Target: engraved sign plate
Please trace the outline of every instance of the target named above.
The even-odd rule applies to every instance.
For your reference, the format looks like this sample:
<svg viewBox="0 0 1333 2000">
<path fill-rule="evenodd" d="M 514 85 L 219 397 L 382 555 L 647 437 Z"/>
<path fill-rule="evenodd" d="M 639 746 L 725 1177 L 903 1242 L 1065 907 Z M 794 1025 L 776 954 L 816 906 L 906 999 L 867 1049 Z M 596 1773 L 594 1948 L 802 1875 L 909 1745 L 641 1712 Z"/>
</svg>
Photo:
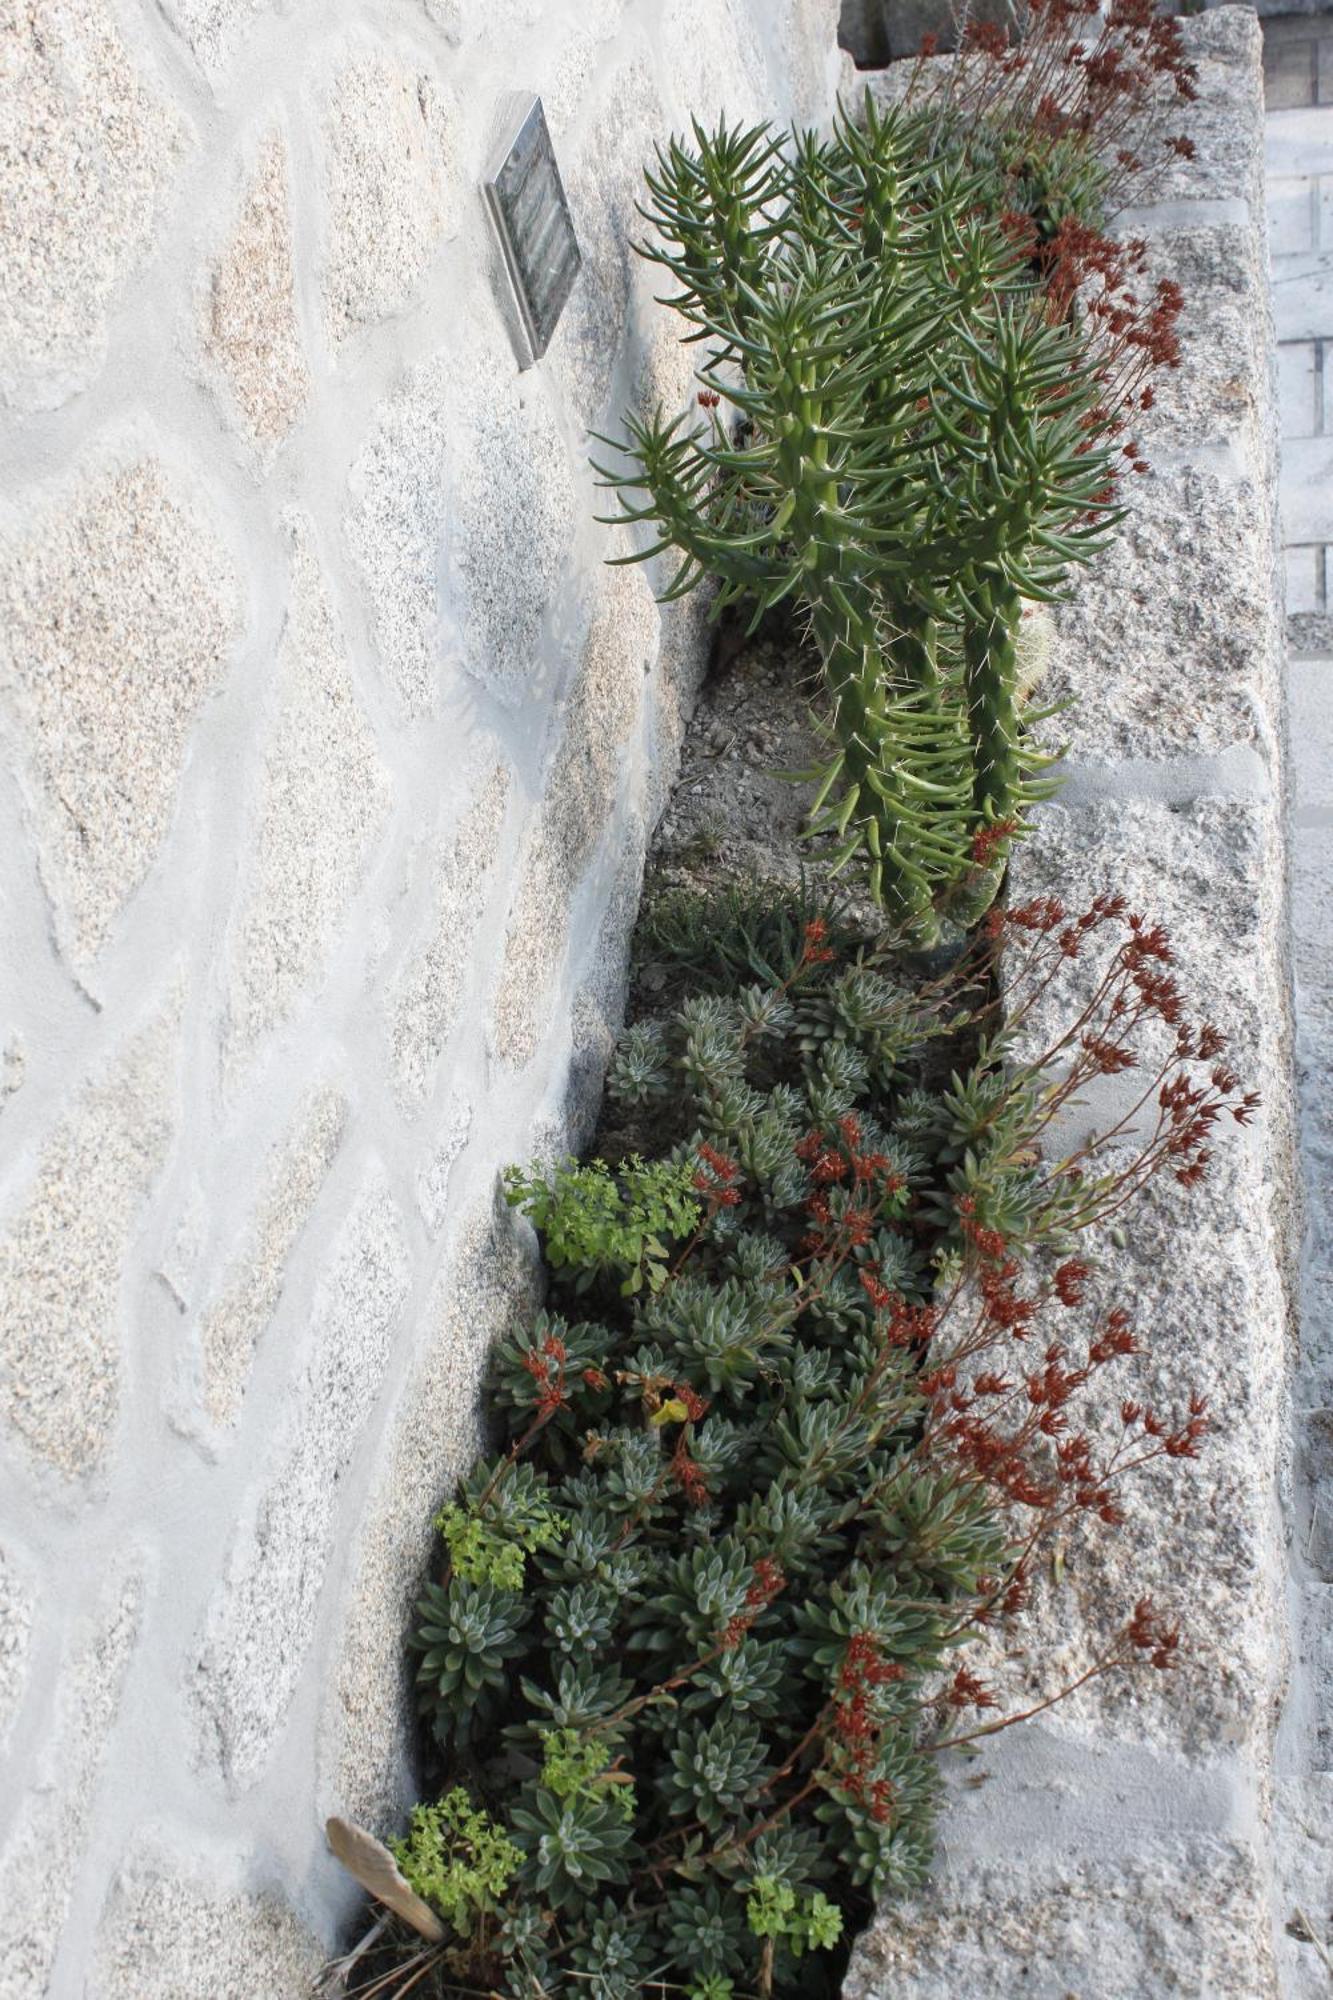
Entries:
<svg viewBox="0 0 1333 2000">
<path fill-rule="evenodd" d="M 498 232 L 533 359 L 544 355 L 579 270 L 581 257 L 540 99 L 532 96 L 516 100 L 515 113 L 483 189 Z"/>
</svg>

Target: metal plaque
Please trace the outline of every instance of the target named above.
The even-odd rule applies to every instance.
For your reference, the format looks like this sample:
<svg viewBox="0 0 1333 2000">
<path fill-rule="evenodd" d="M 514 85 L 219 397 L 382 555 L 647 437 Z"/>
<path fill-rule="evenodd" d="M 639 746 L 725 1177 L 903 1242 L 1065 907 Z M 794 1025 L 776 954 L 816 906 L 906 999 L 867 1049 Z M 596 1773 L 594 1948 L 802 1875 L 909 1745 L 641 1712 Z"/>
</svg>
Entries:
<svg viewBox="0 0 1333 2000">
<path fill-rule="evenodd" d="M 483 190 L 496 226 L 533 360 L 545 354 L 580 267 L 581 257 L 540 99 L 532 95 L 519 99 Z"/>
</svg>

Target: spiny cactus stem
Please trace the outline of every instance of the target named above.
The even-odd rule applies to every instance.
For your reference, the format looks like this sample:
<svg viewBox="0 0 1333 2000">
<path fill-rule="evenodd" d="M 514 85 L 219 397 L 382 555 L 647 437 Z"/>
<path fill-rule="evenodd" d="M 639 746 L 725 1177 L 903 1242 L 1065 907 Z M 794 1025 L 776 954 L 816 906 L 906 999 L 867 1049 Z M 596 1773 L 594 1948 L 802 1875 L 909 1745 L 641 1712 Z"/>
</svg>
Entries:
<svg viewBox="0 0 1333 2000">
<path fill-rule="evenodd" d="M 1020 727 L 1014 692 L 1016 681 L 1016 638 L 1022 603 L 1016 590 L 995 575 L 979 583 L 974 595 L 981 617 L 967 624 L 964 634 L 965 695 L 973 746 L 973 819 L 977 826 L 1012 816 L 1019 801 L 1024 776 L 1019 748 Z"/>
</svg>

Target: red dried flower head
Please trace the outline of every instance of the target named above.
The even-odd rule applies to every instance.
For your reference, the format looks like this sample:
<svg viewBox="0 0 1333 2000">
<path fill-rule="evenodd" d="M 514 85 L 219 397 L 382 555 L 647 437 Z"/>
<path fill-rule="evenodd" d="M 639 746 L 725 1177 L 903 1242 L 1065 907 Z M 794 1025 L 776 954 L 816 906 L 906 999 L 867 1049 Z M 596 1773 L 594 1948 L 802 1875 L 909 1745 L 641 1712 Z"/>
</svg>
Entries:
<svg viewBox="0 0 1333 2000">
<path fill-rule="evenodd" d="M 1018 823 L 1015 818 L 1001 818 L 980 827 L 973 834 L 971 846 L 971 858 L 975 866 L 987 868 L 1003 849 L 1005 844 L 1017 831 Z"/>
</svg>

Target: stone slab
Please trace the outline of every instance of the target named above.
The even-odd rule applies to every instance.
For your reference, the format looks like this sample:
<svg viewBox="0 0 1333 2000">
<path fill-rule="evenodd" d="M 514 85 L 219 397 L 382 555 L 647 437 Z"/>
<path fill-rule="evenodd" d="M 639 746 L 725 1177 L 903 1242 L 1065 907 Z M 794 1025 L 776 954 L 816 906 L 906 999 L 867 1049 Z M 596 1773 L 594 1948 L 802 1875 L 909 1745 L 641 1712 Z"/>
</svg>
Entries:
<svg viewBox="0 0 1333 2000">
<path fill-rule="evenodd" d="M 378 1392 L 409 1283 L 408 1253 L 400 1215 L 379 1174 L 369 1179 L 334 1245 L 314 1303 L 310 1344 L 283 1457 L 233 1539 L 224 1574 L 214 1592 L 188 1682 L 199 1759 L 239 1792 L 257 1781 L 272 1754 L 314 1634 L 325 1571 L 330 1558 L 337 1491 Z"/>
<path fill-rule="evenodd" d="M 1076 580 L 1071 599 L 1057 608 L 1058 641 L 1041 699 L 1055 703 L 1094 689 L 1073 715 L 1057 717 L 1042 730 L 1049 744 L 1071 743 L 1080 762 L 1112 764 L 1122 759 L 1216 754 L 1237 744 L 1254 746 L 1267 761 L 1273 750 L 1272 717 L 1277 712 L 1278 630 L 1273 588 L 1272 489 L 1257 471 L 1231 472 L 1190 466 L 1158 468 L 1134 480 L 1125 495 L 1130 511 L 1107 552 Z"/>
<path fill-rule="evenodd" d="M 261 1036 L 287 1018 L 317 984 L 331 950 L 343 930 L 389 811 L 392 787 L 374 733 L 356 692 L 309 520 L 293 509 L 284 517 L 291 554 L 290 604 L 275 669 L 277 714 L 264 740 L 255 831 L 233 930 L 225 1065 L 233 1078 L 243 1069 Z"/>
<path fill-rule="evenodd" d="M 0 1246 L 0 1411 L 27 1453 L 66 1482 L 87 1480 L 107 1464 L 119 1410 L 123 1359 L 122 1276 L 134 1226 L 166 1152 L 175 1120 L 175 1072 L 179 991 L 152 1022 L 129 1040 L 103 1072 L 82 1089 L 49 1140 Z"/>
<path fill-rule="evenodd" d="M 90 1827 L 97 1784 L 130 1657 L 138 1635 L 143 1606 L 142 1579 L 128 1571 L 105 1582 L 94 1614 L 76 1621 L 54 1688 L 54 1705 L 40 1746 L 41 1778 L 22 1801 L 15 1801 L 11 1832 L 0 1853 L 7 1893 L 0 1907 L 0 2000 L 35 2000 L 52 1993 L 51 1976 Z"/>
<path fill-rule="evenodd" d="M 425 1311 L 421 1342 L 379 1453 L 377 1474 L 352 1553 L 351 1582 L 340 1625 L 337 1652 L 325 1677 L 318 1796 L 322 1816 L 336 1813 L 383 1833 L 398 1827 L 416 1794 L 409 1749 L 416 1727 L 405 1638 L 435 1542 L 431 1519 L 482 1445 L 484 1418 L 480 1395 L 488 1347 L 537 1302 L 538 1278 L 528 1236 L 501 1201 L 489 1201 L 464 1213 Z"/>
<path fill-rule="evenodd" d="M 457 229 L 463 189 L 452 101 L 436 77 L 423 66 L 408 66 L 387 49 L 351 55 L 340 67 L 330 89 L 323 131 L 327 210 L 324 291 L 326 319 L 334 342 L 342 342 L 358 327 L 404 310 L 417 296 L 441 244 Z"/>
<path fill-rule="evenodd" d="M 860 1940 L 842 1993 L 850 2000 L 962 2000 L 962 1996 L 1021 1995 L 1030 2000 L 1267 2000 L 1277 1996 L 1264 1865 L 1252 1844 L 1200 1835 L 1185 1839 L 1144 1840 L 1132 1855 L 1045 1851 L 980 1861 L 971 1856 L 943 1874 L 929 1895 L 883 1909 L 874 1929 Z"/>
<path fill-rule="evenodd" d="M 488 313 L 419 368 L 378 409 L 350 476 L 346 535 L 362 572 L 387 679 L 410 717 L 434 712 L 444 691 L 457 692 L 460 670 L 510 706 L 535 694 L 544 679 L 543 617 L 566 569 L 577 506 L 569 453 L 552 395 L 540 370 L 517 377 L 499 318 Z"/>
<path fill-rule="evenodd" d="M 509 918 L 504 961 L 494 1007 L 494 1042 L 504 1062 L 519 1068 L 533 1058 L 545 1024 L 549 990 L 565 951 L 570 903 L 613 808 L 622 752 L 641 714 L 647 681 L 657 658 L 661 629 L 658 610 L 643 571 L 636 566 L 608 570 L 565 712 L 564 725 L 547 780 L 543 805 L 524 851 L 519 882 Z"/>
<path fill-rule="evenodd" d="M 185 128 L 155 77 L 130 52 L 108 0 L 85 0 L 75 9 L 54 0 L 22 0 L 0 16 L 0 171 L 6 195 L 0 205 L 0 399 L 22 411 L 55 407 L 94 377 L 106 352 L 108 319 L 130 275 L 140 263 L 184 144 Z"/>
<path fill-rule="evenodd" d="M 239 1256 L 228 1266 L 219 1296 L 201 1314 L 197 1335 L 202 1374 L 201 1391 L 202 1413 L 207 1425 L 224 1431 L 234 1428 L 240 1416 L 255 1349 L 280 1299 L 287 1259 L 317 1197 L 343 1137 L 348 1110 L 347 1099 L 335 1089 L 325 1087 L 308 1099 L 279 1149 L 257 1203 Z"/>
<path fill-rule="evenodd" d="M 196 494 L 154 457 L 142 457 L 122 466 L 95 465 L 81 472 L 62 494 L 24 506 L 20 524 L 0 529 L 0 688 L 14 708 L 27 745 L 31 794 L 29 808 L 43 882 L 54 906 L 57 936 L 76 973 L 85 981 L 118 916 L 153 861 L 169 826 L 193 724 L 206 697 L 219 686 L 239 618 L 236 575 Z"/>
<path fill-rule="evenodd" d="M 202 347 L 206 365 L 225 407 L 234 412 L 244 435 L 266 465 L 307 408 L 312 383 L 297 319 L 290 210 L 289 159 L 281 133 L 268 134 L 244 188 L 224 246 L 208 271 L 199 315 Z"/>
<path fill-rule="evenodd" d="M 512 783 L 508 763 L 488 761 L 485 744 L 478 745 L 466 808 L 451 836 L 439 842 L 431 859 L 432 889 L 427 927 L 411 951 L 389 995 L 387 1012 L 390 1067 L 396 1098 L 405 1114 L 418 1114 L 431 1091 L 450 1038 L 458 1024 L 469 985 L 473 943 L 483 919 L 500 852 L 500 834 Z"/>
<path fill-rule="evenodd" d="M 97 1930 L 95 1965 L 83 1990 L 83 2000 L 259 2000 L 298 2000 L 311 1991 L 326 1956 L 321 1945 L 276 1892 L 229 1887 L 211 1880 L 196 1861 L 193 1873 L 183 1871 L 179 1852 L 193 1843 L 162 1834 L 154 1844 L 142 1839 L 114 1880 Z"/>
</svg>

